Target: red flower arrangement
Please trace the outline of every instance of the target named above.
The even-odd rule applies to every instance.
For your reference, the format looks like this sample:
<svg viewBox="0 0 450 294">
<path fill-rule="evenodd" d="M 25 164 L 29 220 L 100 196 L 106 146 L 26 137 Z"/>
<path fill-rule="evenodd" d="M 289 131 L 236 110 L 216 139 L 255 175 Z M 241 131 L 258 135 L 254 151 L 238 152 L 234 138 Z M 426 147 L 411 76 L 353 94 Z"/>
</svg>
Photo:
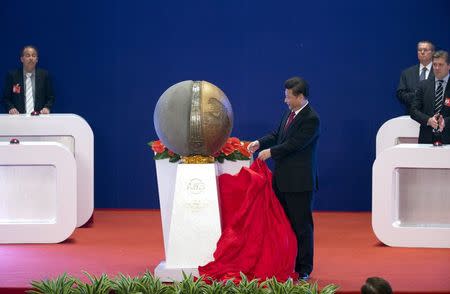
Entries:
<svg viewBox="0 0 450 294">
<path fill-rule="evenodd" d="M 213 154 L 216 161 L 223 163 L 225 159 L 230 161 L 245 160 L 249 160 L 251 155 L 247 148 L 250 142 L 248 141 L 241 141 L 235 137 L 230 137 L 219 151 Z M 180 155 L 177 154 L 168 149 L 160 140 L 148 142 L 148 144 L 152 149 L 155 153 L 154 159 L 156 160 L 169 158 L 169 162 L 178 162 L 180 159 Z"/>
<path fill-rule="evenodd" d="M 174 163 L 175 162 L 179 161 L 181 159 L 179 155 L 175 153 L 170 150 L 159 140 L 155 141 L 152 141 L 147 144 L 152 148 L 152 149 L 155 153 L 154 159 L 156 160 L 169 158 L 169 161 Z"/>
</svg>

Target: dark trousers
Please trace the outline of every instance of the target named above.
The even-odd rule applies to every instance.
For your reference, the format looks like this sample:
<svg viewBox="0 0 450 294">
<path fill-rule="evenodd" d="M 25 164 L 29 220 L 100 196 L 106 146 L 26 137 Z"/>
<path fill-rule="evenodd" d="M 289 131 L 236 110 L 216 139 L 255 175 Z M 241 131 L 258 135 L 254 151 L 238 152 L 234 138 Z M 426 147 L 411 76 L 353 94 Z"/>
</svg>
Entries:
<svg viewBox="0 0 450 294">
<path fill-rule="evenodd" d="M 309 274 L 313 271 L 314 244 L 314 226 L 312 214 L 313 195 L 313 191 L 295 192 L 283 192 L 279 191 L 275 184 L 274 186 L 273 184 L 275 193 L 284 209 L 287 216 L 291 224 L 297 238 L 298 247 L 298 251 L 296 260 L 295 271 L 302 274 L 306 273 Z"/>
</svg>

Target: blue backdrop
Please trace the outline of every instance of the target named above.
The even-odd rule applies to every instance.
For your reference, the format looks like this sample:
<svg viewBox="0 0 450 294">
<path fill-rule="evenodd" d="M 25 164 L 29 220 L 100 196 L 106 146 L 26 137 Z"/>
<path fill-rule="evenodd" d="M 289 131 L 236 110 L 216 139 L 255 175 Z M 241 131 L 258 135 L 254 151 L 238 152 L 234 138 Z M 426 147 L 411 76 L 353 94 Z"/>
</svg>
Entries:
<svg viewBox="0 0 450 294">
<path fill-rule="evenodd" d="M 25 44 L 35 44 L 40 50 L 40 66 L 49 70 L 53 77 L 57 98 L 53 112 L 77 113 L 87 120 L 95 133 L 95 207 L 140 208 L 155 208 L 159 207 L 154 164 L 151 151 L 145 143 L 157 137 L 153 125 L 153 110 L 160 95 L 171 85 L 183 80 L 206 80 L 219 86 L 228 96 L 233 106 L 235 117 L 233 135 L 249 141 L 261 136 L 276 127 L 285 108 L 283 82 L 291 76 L 300 75 L 310 81 L 310 101 L 321 116 L 322 134 L 319 143 L 320 190 L 317 195 L 315 205 L 317 210 L 371 210 L 371 171 L 374 158 L 376 131 L 386 120 L 404 113 L 394 96 L 401 70 L 417 62 L 416 42 L 428 38 L 440 48 L 450 49 L 450 23 L 448 15 L 450 2 L 442 1 L 293 1 L 265 2 L 244 0 L 216 1 L 10 1 L 0 2 L 0 22 L 2 43 L 0 47 L 0 74 L 19 65 L 19 52 Z"/>
</svg>

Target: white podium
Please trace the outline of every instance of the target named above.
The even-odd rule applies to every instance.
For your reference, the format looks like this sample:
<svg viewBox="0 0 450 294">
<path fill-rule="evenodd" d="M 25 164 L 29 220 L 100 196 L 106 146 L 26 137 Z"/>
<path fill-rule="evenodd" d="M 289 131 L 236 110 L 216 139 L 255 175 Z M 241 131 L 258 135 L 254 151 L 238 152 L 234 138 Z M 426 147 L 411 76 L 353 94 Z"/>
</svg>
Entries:
<svg viewBox="0 0 450 294">
<path fill-rule="evenodd" d="M 450 146 L 435 147 L 430 144 L 404 144 L 404 142 L 417 142 L 420 125 L 408 117 L 404 116 L 389 120 L 378 130 L 376 157 L 373 167 L 372 200 L 372 223 L 373 229 L 378 239 L 389 246 L 412 247 L 450 248 L 450 181 Z"/>
<path fill-rule="evenodd" d="M 198 267 L 212 261 L 217 242 L 221 234 L 219 203 L 216 176 L 224 173 L 235 174 L 244 166 L 249 167 L 250 160 L 233 162 L 225 160 L 224 164 L 185 164 L 171 163 L 166 159 L 155 161 L 157 174 L 163 233 L 166 260 L 161 262 L 155 269 L 155 276 L 165 282 L 182 281 L 182 272 L 198 276 Z"/>
<path fill-rule="evenodd" d="M 73 155 L 64 145 L 53 142 L 27 142 L 15 144 L 0 142 L 0 243 L 58 243 L 69 237 L 75 229 L 77 221 L 76 209 L 77 205 L 76 184 L 76 163 Z"/>
<path fill-rule="evenodd" d="M 80 116 L 73 114 L 54 114 L 34 116 L 26 115 L 14 115 L 0 114 L 0 142 L 9 142 L 11 138 L 17 138 L 21 143 L 26 142 L 56 142 L 65 146 L 72 152 L 76 162 L 77 180 L 77 228 L 86 223 L 92 215 L 94 206 L 94 144 L 93 133 L 88 123 Z"/>
</svg>

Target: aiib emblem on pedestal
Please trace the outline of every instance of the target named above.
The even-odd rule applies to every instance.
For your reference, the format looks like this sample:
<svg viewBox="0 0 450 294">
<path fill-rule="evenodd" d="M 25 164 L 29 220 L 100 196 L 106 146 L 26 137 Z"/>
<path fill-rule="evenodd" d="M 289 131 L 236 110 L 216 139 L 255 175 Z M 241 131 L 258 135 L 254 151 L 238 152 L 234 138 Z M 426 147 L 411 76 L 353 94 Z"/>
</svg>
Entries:
<svg viewBox="0 0 450 294">
<path fill-rule="evenodd" d="M 207 202 L 204 196 L 205 187 L 205 183 L 200 179 L 198 178 L 194 178 L 190 180 L 186 186 L 186 192 L 187 190 L 185 201 L 186 206 L 192 211 L 197 211 L 206 206 Z"/>
</svg>

